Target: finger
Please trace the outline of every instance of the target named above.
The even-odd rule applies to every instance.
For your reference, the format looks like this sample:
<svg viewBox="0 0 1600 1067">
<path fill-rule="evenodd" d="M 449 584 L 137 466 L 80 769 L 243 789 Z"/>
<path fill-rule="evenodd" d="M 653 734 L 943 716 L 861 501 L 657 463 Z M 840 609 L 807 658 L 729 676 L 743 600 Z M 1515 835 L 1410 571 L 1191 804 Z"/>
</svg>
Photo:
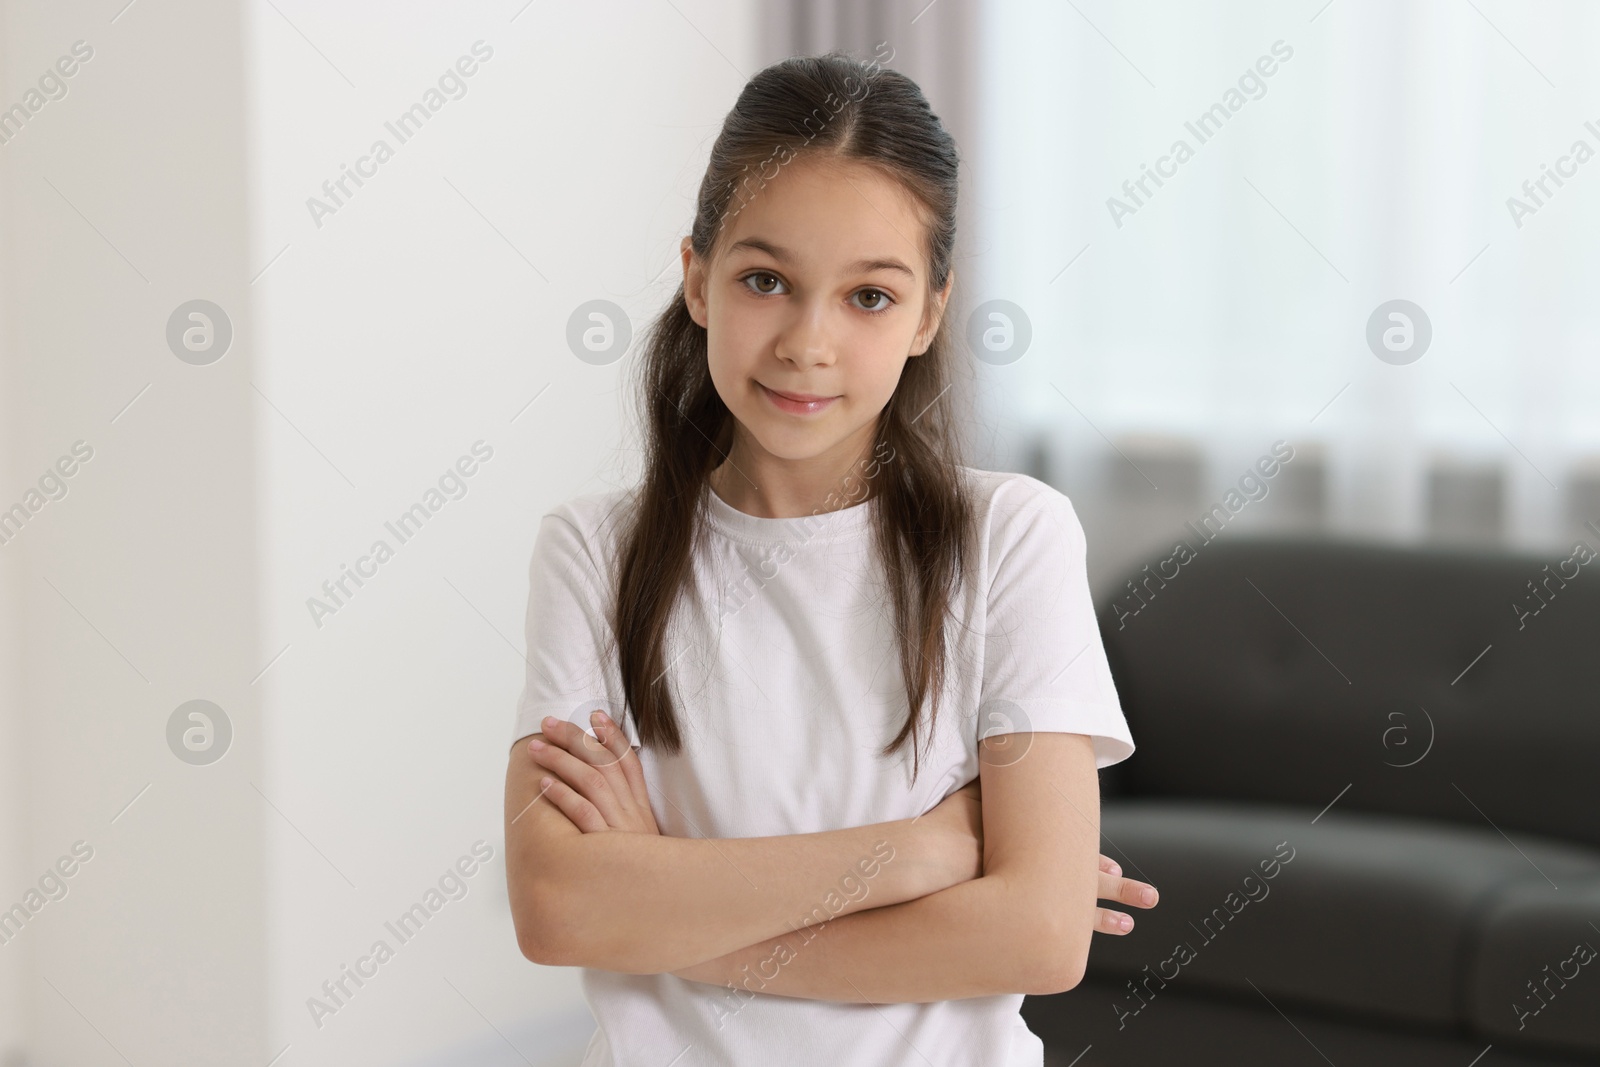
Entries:
<svg viewBox="0 0 1600 1067">
<path fill-rule="evenodd" d="M 620 769 L 636 803 L 645 808 L 649 809 L 649 797 L 640 761 L 636 752 L 628 740 L 625 731 L 619 726 L 603 711 L 596 710 L 591 717 L 597 735 L 616 757 L 616 764 Z"/>
<path fill-rule="evenodd" d="M 1099 870 L 1113 876 L 1120 876 L 1122 872 L 1120 866 L 1108 856 L 1101 854 L 1099 857 Z"/>
<path fill-rule="evenodd" d="M 630 756 L 635 755 L 632 745 L 628 741 L 625 731 L 602 710 L 597 709 L 590 713 L 590 722 L 596 738 L 605 752 L 604 759 L 621 770 L 625 778 L 632 778 L 624 766 Z"/>
<path fill-rule="evenodd" d="M 603 740 L 584 731 L 579 724 L 548 716 L 540 723 L 546 741 L 557 745 L 590 765 L 602 770 L 616 762 L 616 756 L 604 745 Z"/>
<path fill-rule="evenodd" d="M 546 725 L 554 727 L 560 737 L 564 747 L 592 765 L 602 769 L 617 762 L 620 756 L 606 745 L 604 737 L 598 729 L 593 735 L 583 730 L 578 723 L 547 717 L 545 721 Z M 591 714 L 591 728 L 594 720 Z"/>
<path fill-rule="evenodd" d="M 592 833 L 608 830 L 609 826 L 599 811 L 587 800 L 559 779 L 552 777 L 540 778 L 542 795 L 553 804 L 583 833 Z"/>
<path fill-rule="evenodd" d="M 1153 885 L 1134 879 L 1124 878 L 1120 893 L 1115 899 L 1139 908 L 1150 908 L 1156 906 L 1159 900 L 1159 893 Z"/>
<path fill-rule="evenodd" d="M 577 724 L 548 716 L 543 723 L 546 740 L 557 744 L 567 752 L 595 768 L 603 775 L 615 799 L 614 810 L 626 800 L 635 795 L 624 771 L 618 767 L 618 757 L 606 743 L 610 732 L 602 732 L 597 726 L 593 737 Z M 582 783 L 568 779 L 569 783 L 582 790 Z M 607 809 L 608 817 L 613 810 Z"/>
<path fill-rule="evenodd" d="M 1097 898 L 1103 900 L 1111 900 L 1134 907 L 1145 908 L 1155 907 L 1159 899 L 1159 894 L 1152 885 L 1138 880 L 1114 876 L 1102 871 L 1099 877 Z"/>
<path fill-rule="evenodd" d="M 1134 920 L 1129 915 L 1100 908 L 1097 912 L 1096 931 L 1120 936 L 1128 933 L 1134 927 Z"/>
<path fill-rule="evenodd" d="M 528 751 L 534 762 L 543 769 L 548 770 L 570 789 L 580 794 L 598 809 L 610 824 L 621 825 L 621 817 L 617 798 L 607 777 L 594 767 L 557 744 L 544 741 L 537 735 L 529 742 Z"/>
</svg>

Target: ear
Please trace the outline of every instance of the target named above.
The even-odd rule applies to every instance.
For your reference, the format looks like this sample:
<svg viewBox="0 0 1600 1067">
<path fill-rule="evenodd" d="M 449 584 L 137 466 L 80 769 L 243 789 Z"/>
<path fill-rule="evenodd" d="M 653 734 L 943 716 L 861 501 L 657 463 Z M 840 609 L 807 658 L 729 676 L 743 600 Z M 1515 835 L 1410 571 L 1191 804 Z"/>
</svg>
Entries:
<svg viewBox="0 0 1600 1067">
<path fill-rule="evenodd" d="M 926 352 L 938 330 L 950 296 L 953 290 L 956 272 L 952 266 L 945 287 L 935 294 L 924 316 L 924 322 L 913 341 L 908 356 L 918 356 Z"/>
<path fill-rule="evenodd" d="M 705 294 L 706 271 L 703 264 L 693 251 L 691 236 L 684 236 L 680 245 L 680 253 L 684 274 L 684 292 L 686 304 L 691 317 L 701 327 L 705 329 L 707 320 Z"/>
</svg>

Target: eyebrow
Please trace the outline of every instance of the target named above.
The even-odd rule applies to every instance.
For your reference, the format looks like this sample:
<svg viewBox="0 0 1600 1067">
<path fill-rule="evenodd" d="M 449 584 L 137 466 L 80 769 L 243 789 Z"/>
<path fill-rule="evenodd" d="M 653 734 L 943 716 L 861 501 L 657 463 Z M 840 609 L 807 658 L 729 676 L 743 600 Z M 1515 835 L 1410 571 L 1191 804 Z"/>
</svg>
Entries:
<svg viewBox="0 0 1600 1067">
<path fill-rule="evenodd" d="M 792 253 L 785 249 L 761 238 L 749 237 L 734 243 L 728 249 L 729 253 L 744 249 L 751 249 L 760 251 L 783 263 L 790 263 L 793 259 Z M 847 271 L 853 273 L 861 273 L 879 270 L 891 270 L 901 272 L 914 279 L 916 274 L 901 261 L 896 259 L 869 259 L 859 260 L 846 266 Z"/>
</svg>

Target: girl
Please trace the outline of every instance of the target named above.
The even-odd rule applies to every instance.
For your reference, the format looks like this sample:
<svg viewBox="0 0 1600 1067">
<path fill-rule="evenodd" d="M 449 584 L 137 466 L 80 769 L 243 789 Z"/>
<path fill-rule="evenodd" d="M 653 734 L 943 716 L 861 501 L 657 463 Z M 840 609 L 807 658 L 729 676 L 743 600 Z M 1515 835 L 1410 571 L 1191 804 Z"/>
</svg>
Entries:
<svg viewBox="0 0 1600 1067">
<path fill-rule="evenodd" d="M 538 963 L 583 967 L 583 990 L 598 1024 L 584 1067 L 724 1064 L 1041 1066 L 1043 1047 L 1018 1014 L 1024 994 L 1063 992 L 1081 979 L 1092 931 L 1126 932 L 1132 919 L 1095 907 L 1098 898 L 1149 907 L 1155 891 L 1099 859 L 1097 770 L 1133 752 L 1088 599 L 1083 532 L 1067 498 L 1033 477 L 979 470 L 962 463 L 951 389 L 955 348 L 944 312 L 952 291 L 958 160 L 954 144 L 913 82 L 894 71 L 834 54 L 791 58 L 759 72 L 743 90 L 713 147 L 691 235 L 683 240 L 684 284 L 645 340 L 640 388 L 649 434 L 644 478 L 636 488 L 578 496 L 544 516 L 531 559 L 526 683 L 518 705 L 506 792 L 508 885 L 522 952 Z"/>
</svg>

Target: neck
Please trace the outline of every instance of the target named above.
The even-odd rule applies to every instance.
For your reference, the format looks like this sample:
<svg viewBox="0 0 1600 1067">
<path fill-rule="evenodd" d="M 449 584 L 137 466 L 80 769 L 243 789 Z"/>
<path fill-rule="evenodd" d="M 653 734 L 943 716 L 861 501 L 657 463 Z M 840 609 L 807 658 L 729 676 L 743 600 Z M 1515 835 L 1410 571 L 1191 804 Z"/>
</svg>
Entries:
<svg viewBox="0 0 1600 1067">
<path fill-rule="evenodd" d="M 759 517 L 777 518 L 800 517 L 835 511 L 861 503 L 867 498 L 866 454 L 842 461 L 822 456 L 796 461 L 768 455 L 753 456 L 736 448 L 708 477 L 711 488 L 722 500 L 737 510 Z"/>
</svg>

